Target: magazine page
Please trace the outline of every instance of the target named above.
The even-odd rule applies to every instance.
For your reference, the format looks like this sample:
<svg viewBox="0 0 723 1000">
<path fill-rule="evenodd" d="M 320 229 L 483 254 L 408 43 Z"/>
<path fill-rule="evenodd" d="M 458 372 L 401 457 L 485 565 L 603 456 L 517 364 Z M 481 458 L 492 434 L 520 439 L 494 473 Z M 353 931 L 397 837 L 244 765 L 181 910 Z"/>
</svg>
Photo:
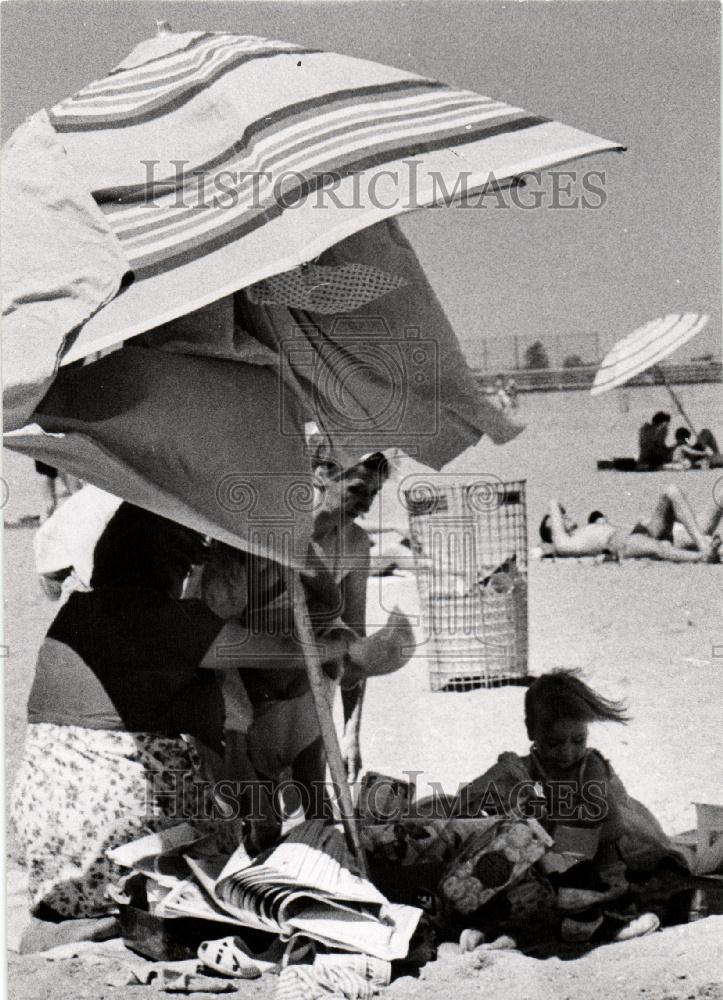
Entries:
<svg viewBox="0 0 723 1000">
<path fill-rule="evenodd" d="M 410 942 L 423 911 L 417 908 L 401 904 L 387 903 L 378 919 L 358 912 L 354 914 L 337 911 L 331 918 L 324 908 L 310 907 L 289 920 L 289 925 L 295 930 L 328 945 L 345 947 L 352 951 L 359 952 L 390 961 L 404 958 L 408 952 Z"/>
<path fill-rule="evenodd" d="M 295 887 L 308 887 L 338 899 L 380 907 L 385 903 L 385 898 L 368 879 L 351 871 L 348 865 L 349 855 L 341 832 L 319 821 L 313 820 L 300 824 L 269 854 L 252 860 L 242 845 L 234 852 L 220 874 L 217 885 L 217 894 L 220 898 L 230 894 L 231 885 L 254 884 L 260 881 Z"/>
<path fill-rule="evenodd" d="M 209 905 L 214 906 L 227 918 L 231 917 L 241 925 L 275 933 L 279 933 L 281 929 L 277 922 L 272 919 L 262 917 L 256 907 L 249 905 L 233 904 L 222 897 L 217 891 L 222 858 L 203 858 L 186 855 L 185 859 L 197 881 L 210 901 Z M 167 904 L 167 896 L 162 903 Z"/>
<path fill-rule="evenodd" d="M 186 918 L 190 917 L 227 923 L 241 922 L 233 919 L 221 907 L 215 904 L 194 880 L 188 878 L 172 889 L 157 903 L 154 911 L 156 916 L 167 919 Z M 266 930 L 265 926 L 261 927 L 259 923 L 255 922 L 247 925 Z"/>
</svg>

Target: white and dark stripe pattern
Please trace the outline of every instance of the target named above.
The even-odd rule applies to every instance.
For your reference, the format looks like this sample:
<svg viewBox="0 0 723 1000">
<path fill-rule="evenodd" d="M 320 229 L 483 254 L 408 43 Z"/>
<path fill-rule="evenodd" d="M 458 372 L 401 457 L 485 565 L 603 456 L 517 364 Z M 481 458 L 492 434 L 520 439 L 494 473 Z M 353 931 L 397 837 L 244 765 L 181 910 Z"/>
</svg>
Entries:
<svg viewBox="0 0 723 1000">
<path fill-rule="evenodd" d="M 434 203 L 464 181 L 468 192 L 547 166 L 618 146 L 485 96 L 379 64 L 264 38 L 210 32 L 166 36 L 144 42 L 115 70 L 54 107 L 49 117 L 71 160 L 100 207 L 132 270 L 134 282 L 88 323 L 67 359 L 82 355 L 91 344 L 108 345 L 200 307 L 228 293 L 306 263 L 337 242 L 387 217 Z"/>
<path fill-rule="evenodd" d="M 272 117 L 250 123 L 243 135 L 223 156 L 199 165 L 190 163 L 176 181 L 165 177 L 149 191 L 141 187 L 96 192 L 112 228 L 123 245 L 137 277 L 167 269 L 241 237 L 274 219 L 312 192 L 378 165 L 387 168 L 403 158 L 530 128 L 545 121 L 505 104 L 430 82 L 398 84 L 385 88 L 361 88 L 357 94 L 348 90 L 281 109 Z"/>
<path fill-rule="evenodd" d="M 119 72 L 104 80 L 95 82 L 59 104 L 51 112 L 51 120 L 57 132 L 120 128 L 146 122 L 175 110 L 225 74 L 252 60 L 269 58 L 279 54 L 300 54 L 312 51 L 297 45 L 250 37 L 208 33 L 198 38 L 185 51 L 182 57 L 174 56 L 160 59 L 153 69 L 140 68 Z"/>
<path fill-rule="evenodd" d="M 703 330 L 711 317 L 707 314 L 687 313 L 683 314 L 670 314 L 647 323 L 619 342 L 605 357 L 596 375 L 591 392 L 593 396 L 623 385 L 635 376 L 659 363 Z"/>
</svg>

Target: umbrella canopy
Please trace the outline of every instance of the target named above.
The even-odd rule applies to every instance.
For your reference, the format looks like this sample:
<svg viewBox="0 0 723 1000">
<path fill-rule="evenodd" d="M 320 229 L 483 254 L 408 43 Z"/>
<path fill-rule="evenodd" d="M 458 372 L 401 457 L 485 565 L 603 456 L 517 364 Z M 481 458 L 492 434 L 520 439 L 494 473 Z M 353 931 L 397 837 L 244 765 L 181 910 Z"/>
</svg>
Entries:
<svg viewBox="0 0 723 1000">
<path fill-rule="evenodd" d="M 49 119 L 84 187 L 93 195 L 129 261 L 135 280 L 132 287 L 86 326 L 74 355 L 128 337 L 267 277 L 308 261 L 345 237 L 387 217 L 428 205 L 463 186 L 468 190 L 602 150 L 622 148 L 618 145 L 493 99 L 386 66 L 264 38 L 201 32 L 161 36 L 143 43 L 105 79 L 95 82 L 50 110 Z"/>
<path fill-rule="evenodd" d="M 275 480 L 288 498 L 289 477 L 308 465 L 302 428 L 314 419 L 344 463 L 373 448 L 396 446 L 438 469 L 487 433 L 500 444 L 520 431 L 478 392 L 452 329 L 414 253 L 392 217 L 548 166 L 622 146 L 489 98 L 390 67 L 268 39 L 212 32 L 160 35 L 141 44 L 107 76 L 26 122 L 9 141 L 2 170 L 5 291 L 3 340 L 7 424 L 11 446 L 191 526 L 281 558 L 279 543 L 252 543 L 254 516 L 266 505 Z M 268 505 L 271 528 L 290 513 L 287 498 Z M 81 362 L 133 338 L 133 345 L 74 371 Z M 300 500 L 295 509 L 306 537 L 311 510 Z M 244 478 L 230 504 L 223 493 L 234 474 Z M 268 280 L 315 260 L 282 282 Z"/>
<path fill-rule="evenodd" d="M 591 395 L 598 395 L 625 384 L 633 377 L 656 365 L 690 340 L 705 328 L 709 320 L 708 314 L 687 313 L 683 314 L 670 314 L 647 323 L 617 343 L 605 357 L 595 377 L 591 391 Z"/>
</svg>

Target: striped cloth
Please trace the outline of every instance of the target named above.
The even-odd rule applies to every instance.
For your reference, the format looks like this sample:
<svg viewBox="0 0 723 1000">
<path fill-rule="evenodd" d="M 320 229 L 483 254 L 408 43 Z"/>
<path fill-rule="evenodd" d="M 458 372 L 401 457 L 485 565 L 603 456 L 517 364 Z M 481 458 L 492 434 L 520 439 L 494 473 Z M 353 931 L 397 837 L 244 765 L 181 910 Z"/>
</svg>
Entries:
<svg viewBox="0 0 723 1000">
<path fill-rule="evenodd" d="M 70 357 L 82 356 L 90 341 L 105 345 L 199 307 L 241 287 L 307 262 L 346 236 L 380 220 L 486 184 L 492 174 L 498 183 L 530 170 L 620 146 L 496 100 L 380 64 L 263 38 L 214 32 L 193 32 L 147 40 L 103 80 L 96 81 L 50 110 L 50 120 L 71 161 L 100 206 L 129 261 L 135 280 L 133 286 L 88 324 Z"/>
</svg>

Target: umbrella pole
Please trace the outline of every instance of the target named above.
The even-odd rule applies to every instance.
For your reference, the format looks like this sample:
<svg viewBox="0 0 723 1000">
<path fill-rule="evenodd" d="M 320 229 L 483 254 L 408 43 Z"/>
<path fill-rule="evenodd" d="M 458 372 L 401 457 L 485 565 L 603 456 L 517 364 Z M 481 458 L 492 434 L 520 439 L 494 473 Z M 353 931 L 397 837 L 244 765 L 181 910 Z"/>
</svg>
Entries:
<svg viewBox="0 0 723 1000">
<path fill-rule="evenodd" d="M 321 665 L 321 659 L 315 642 L 304 591 L 298 571 L 290 569 L 289 573 L 292 586 L 294 618 L 299 638 L 303 646 L 307 674 L 334 788 L 348 845 L 357 862 L 360 871 L 365 877 L 368 873 L 365 854 L 359 838 L 350 788 L 347 782 L 346 771 L 333 718 L 331 705 L 327 696 L 328 684 Z"/>
<path fill-rule="evenodd" d="M 662 368 L 656 365 L 656 370 L 663 383 L 670 395 L 681 416 L 687 424 L 692 433 L 697 437 L 697 432 L 681 403 L 677 395 L 667 380 L 664 372 Z"/>
</svg>

